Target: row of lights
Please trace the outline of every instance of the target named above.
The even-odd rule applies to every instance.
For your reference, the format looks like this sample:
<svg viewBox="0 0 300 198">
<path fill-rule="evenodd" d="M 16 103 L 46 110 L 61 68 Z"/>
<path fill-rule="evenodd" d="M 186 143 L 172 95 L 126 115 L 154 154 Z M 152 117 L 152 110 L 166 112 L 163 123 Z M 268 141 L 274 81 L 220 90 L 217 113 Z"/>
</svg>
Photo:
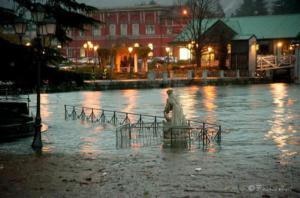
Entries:
<svg viewBox="0 0 300 198">
<path fill-rule="evenodd" d="M 94 49 L 92 50 L 97 51 L 99 47 L 99 45 L 94 45 L 91 41 L 87 41 L 87 42 L 83 44 L 84 49 L 88 49 L 91 50 Z"/>
</svg>

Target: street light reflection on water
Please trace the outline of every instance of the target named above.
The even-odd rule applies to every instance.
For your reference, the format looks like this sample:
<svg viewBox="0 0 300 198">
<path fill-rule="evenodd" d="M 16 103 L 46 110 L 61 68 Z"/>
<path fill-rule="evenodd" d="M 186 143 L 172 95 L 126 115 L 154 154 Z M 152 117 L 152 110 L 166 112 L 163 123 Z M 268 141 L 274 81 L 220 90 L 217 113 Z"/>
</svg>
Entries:
<svg viewBox="0 0 300 198">
<path fill-rule="evenodd" d="M 290 148 L 291 145 L 296 145 L 300 146 L 300 140 L 299 129 L 295 128 L 297 125 L 299 128 L 299 123 L 295 123 L 291 120 L 299 120 L 300 116 L 299 115 L 299 110 L 297 115 L 293 111 L 293 107 L 297 101 L 299 104 L 299 97 L 298 101 L 294 98 L 290 97 L 288 93 L 288 84 L 273 84 L 269 86 L 271 91 L 273 102 L 273 112 L 269 112 L 272 114 L 272 118 L 270 122 L 271 126 L 270 130 L 266 133 L 266 137 L 272 139 L 275 143 L 281 153 L 279 157 L 282 163 L 287 163 L 289 158 L 291 158 L 299 154 L 299 150 L 295 150 Z"/>
<path fill-rule="evenodd" d="M 293 158 L 299 155 L 300 145 L 300 98 L 299 100 L 300 90 L 298 86 L 285 84 L 273 84 L 267 85 L 227 86 L 197 86 L 189 87 L 173 88 L 180 100 L 185 114 L 188 119 L 210 122 L 220 124 L 227 133 L 223 134 L 221 144 L 222 148 L 216 147 L 208 147 L 205 151 L 215 153 L 225 153 L 230 151 L 229 155 L 259 155 L 263 152 L 274 153 L 281 160 L 288 163 Z M 44 124 L 50 127 L 47 132 L 41 133 L 44 144 L 43 151 L 47 153 L 78 153 L 84 155 L 91 155 L 102 153 L 111 153 L 130 152 L 133 148 L 124 149 L 116 149 L 115 128 L 109 125 L 102 125 L 98 123 L 92 123 L 68 120 L 64 120 L 64 104 L 98 108 L 159 116 L 163 116 L 163 110 L 167 99 L 166 88 L 162 89 L 117 90 L 101 91 L 88 91 L 47 94 L 42 94 L 41 101 L 41 112 Z M 1 144 L 0 151 L 14 152 L 24 152 L 24 148 L 28 148 L 27 152 L 31 152 L 30 146 L 31 138 L 26 138 L 16 142 Z M 158 152 L 162 149 L 158 146 L 150 147 L 137 144 L 131 146 L 138 152 Z M 31 95 L 31 104 L 35 104 L 35 96 Z M 197 148 L 193 148 L 192 152 L 197 152 Z M 99 115 L 100 111 L 94 113 Z"/>
</svg>

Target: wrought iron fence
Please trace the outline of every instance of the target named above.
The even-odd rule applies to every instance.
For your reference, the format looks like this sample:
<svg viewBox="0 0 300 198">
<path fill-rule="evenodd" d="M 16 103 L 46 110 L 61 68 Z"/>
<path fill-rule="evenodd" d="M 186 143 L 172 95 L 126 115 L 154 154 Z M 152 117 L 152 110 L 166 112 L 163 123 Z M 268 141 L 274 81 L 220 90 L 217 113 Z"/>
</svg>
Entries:
<svg viewBox="0 0 300 198">
<path fill-rule="evenodd" d="M 180 126 L 173 126 L 167 134 L 164 127 L 163 122 L 159 123 L 150 123 L 136 124 L 128 124 L 118 127 L 116 131 L 116 144 L 117 148 L 138 147 L 146 146 L 151 145 L 158 145 L 163 143 L 165 146 L 172 147 L 179 147 L 191 148 L 192 145 L 202 143 L 202 145 L 207 145 L 216 140 L 217 143 L 220 143 L 221 139 L 221 130 L 214 128 L 200 128 L 188 126 L 184 127 Z"/>
<path fill-rule="evenodd" d="M 132 147 L 138 147 L 154 145 L 158 145 L 162 143 L 172 146 L 180 144 L 186 147 L 190 147 L 194 142 L 202 143 L 202 145 L 206 145 L 216 140 L 217 143 L 220 143 L 222 130 L 220 125 L 198 121 L 192 120 L 187 120 L 187 126 L 173 126 L 167 129 L 165 128 L 164 121 L 164 117 L 158 116 L 140 114 L 118 111 L 109 110 L 79 106 L 65 105 L 65 120 L 78 120 L 90 122 L 97 122 L 102 124 L 107 123 L 116 126 L 116 144 L 117 148 Z M 166 135 L 166 130 L 168 130 L 168 135 Z"/>
</svg>

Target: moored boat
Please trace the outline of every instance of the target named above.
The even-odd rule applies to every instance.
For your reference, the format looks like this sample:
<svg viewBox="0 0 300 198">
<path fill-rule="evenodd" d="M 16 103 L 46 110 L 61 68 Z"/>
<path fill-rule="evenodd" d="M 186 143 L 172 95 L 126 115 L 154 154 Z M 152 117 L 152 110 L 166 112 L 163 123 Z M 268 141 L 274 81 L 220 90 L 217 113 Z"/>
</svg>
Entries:
<svg viewBox="0 0 300 198">
<path fill-rule="evenodd" d="M 33 136 L 34 134 L 34 129 L 35 123 L 33 117 L 30 115 L 29 110 L 29 98 L 25 99 L 28 101 L 24 101 L 24 98 L 20 97 L 10 97 L 6 96 L 1 98 L 0 103 L 0 142 L 8 141 L 23 137 Z"/>
</svg>

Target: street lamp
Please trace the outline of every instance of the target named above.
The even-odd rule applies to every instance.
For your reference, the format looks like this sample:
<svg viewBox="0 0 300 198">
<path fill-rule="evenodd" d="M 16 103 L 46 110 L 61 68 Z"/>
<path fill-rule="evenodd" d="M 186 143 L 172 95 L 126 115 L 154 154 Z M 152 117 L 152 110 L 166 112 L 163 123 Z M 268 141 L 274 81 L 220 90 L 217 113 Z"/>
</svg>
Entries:
<svg viewBox="0 0 300 198">
<path fill-rule="evenodd" d="M 166 47 L 165 49 L 167 53 L 167 62 L 169 65 L 169 57 L 170 51 L 170 47 Z"/>
<path fill-rule="evenodd" d="M 191 61 L 192 55 L 191 57 L 192 53 L 191 54 L 192 47 L 192 43 L 189 43 L 187 47 L 188 47 L 189 51 L 189 62 L 191 65 Z"/>
<path fill-rule="evenodd" d="M 93 46 L 94 54 L 94 61 L 93 70 L 93 74 L 94 84 L 95 82 L 95 67 L 97 63 L 97 51 L 99 47 L 99 45 L 95 45 Z"/>
<path fill-rule="evenodd" d="M 87 41 L 87 42 L 83 44 L 83 46 L 85 50 L 86 56 L 88 60 L 88 63 L 90 63 L 89 52 L 90 50 L 91 52 L 94 48 L 94 46 L 92 42 L 91 41 Z"/>
<path fill-rule="evenodd" d="M 129 66 L 130 78 L 132 78 L 132 71 L 131 66 L 132 68 L 131 64 L 132 66 L 132 59 L 131 54 L 133 50 L 133 47 L 128 47 L 129 57 Z"/>
<path fill-rule="evenodd" d="M 19 17 L 15 20 L 14 27 L 15 32 L 19 37 L 20 44 L 22 44 L 22 38 L 24 35 L 26 31 L 27 27 L 27 21 L 24 19 L 20 17 Z"/>
<path fill-rule="evenodd" d="M 97 60 L 96 62 L 97 56 L 97 51 L 99 47 L 99 45 L 95 45 L 93 46 L 94 54 L 94 62 L 95 66 L 96 64 Z"/>
<path fill-rule="evenodd" d="M 56 30 L 56 22 L 54 18 L 45 18 L 45 10 L 43 6 L 40 4 L 38 2 L 32 10 L 31 13 L 33 21 L 36 25 L 37 37 L 36 39 L 37 43 L 37 52 L 38 54 L 37 59 L 38 57 L 37 66 L 37 85 L 36 89 L 37 97 L 36 114 L 35 121 L 35 131 L 34 138 L 32 143 L 32 147 L 35 149 L 41 149 L 43 145 L 42 146 L 41 133 L 41 125 L 42 121 L 40 111 L 40 93 L 41 71 L 40 73 L 41 68 L 43 52 L 43 48 L 41 40 L 41 37 L 44 37 L 48 35 L 54 35 Z"/>
</svg>

